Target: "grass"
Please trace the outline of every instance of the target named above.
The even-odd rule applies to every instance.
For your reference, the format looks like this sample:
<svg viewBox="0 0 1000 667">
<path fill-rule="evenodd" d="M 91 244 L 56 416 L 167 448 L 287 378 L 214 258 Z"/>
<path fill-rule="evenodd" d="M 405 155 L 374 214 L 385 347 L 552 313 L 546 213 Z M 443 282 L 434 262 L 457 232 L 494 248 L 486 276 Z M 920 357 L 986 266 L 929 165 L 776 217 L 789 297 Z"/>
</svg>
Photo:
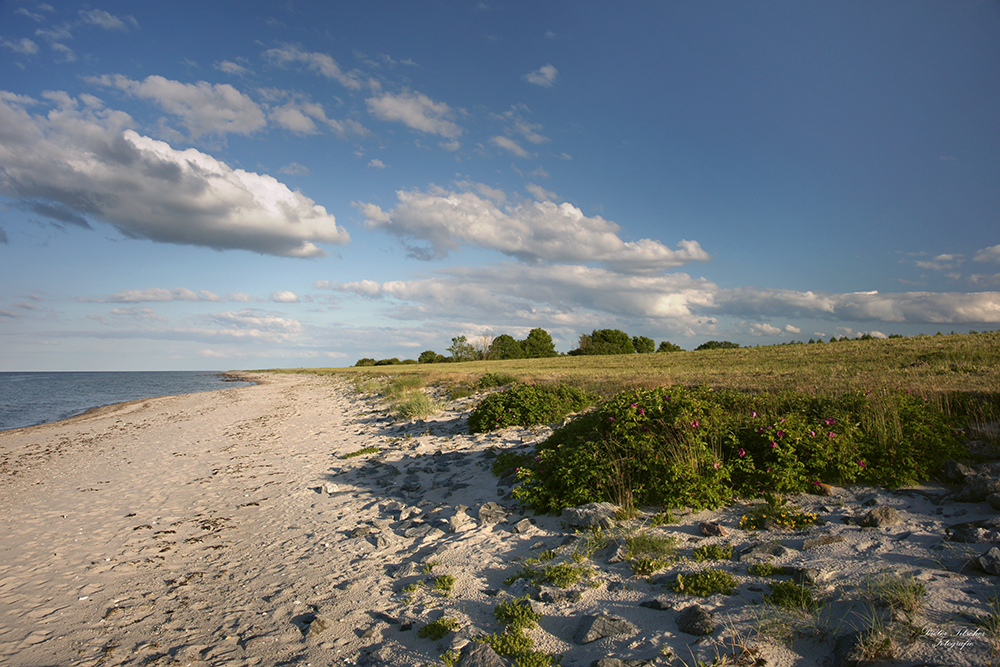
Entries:
<svg viewBox="0 0 1000 667">
<path fill-rule="evenodd" d="M 732 545 L 708 544 L 695 548 L 691 557 L 697 562 L 702 562 L 706 560 L 731 560 L 733 553 L 733 549 Z"/>
<path fill-rule="evenodd" d="M 675 592 L 687 595 L 694 595 L 702 597 L 708 597 L 717 593 L 721 593 L 725 595 L 731 595 L 737 586 L 737 581 L 733 575 L 722 570 L 706 569 L 688 575 L 678 574 L 677 579 L 672 587 Z"/>
</svg>

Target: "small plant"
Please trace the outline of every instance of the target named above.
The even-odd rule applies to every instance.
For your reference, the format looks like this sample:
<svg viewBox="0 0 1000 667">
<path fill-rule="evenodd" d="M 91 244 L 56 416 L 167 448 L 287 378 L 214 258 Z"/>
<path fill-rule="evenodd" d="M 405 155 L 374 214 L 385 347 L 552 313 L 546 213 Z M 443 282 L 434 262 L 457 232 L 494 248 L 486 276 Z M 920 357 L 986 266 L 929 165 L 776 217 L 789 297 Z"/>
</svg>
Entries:
<svg viewBox="0 0 1000 667">
<path fill-rule="evenodd" d="M 530 653 L 534 645 L 533 640 L 518 629 L 513 629 L 508 627 L 502 632 L 484 636 L 475 640 L 489 645 L 498 655 L 513 657 Z"/>
<path fill-rule="evenodd" d="M 642 577 L 648 576 L 667 566 L 676 554 L 677 538 L 672 535 L 657 535 L 644 531 L 643 532 L 627 537 L 625 541 L 626 550 L 625 557 L 635 575 Z"/>
<path fill-rule="evenodd" d="M 518 579 L 524 578 L 537 583 L 545 583 L 562 588 L 566 588 L 585 579 L 590 579 L 592 575 L 590 568 L 578 563 L 583 557 L 577 558 L 577 564 L 565 562 L 546 566 L 539 568 L 534 566 L 551 559 L 555 556 L 550 550 L 537 557 L 525 560 L 520 570 L 506 579 L 503 583 L 508 586 Z"/>
<path fill-rule="evenodd" d="M 497 477 L 505 477 L 514 473 L 521 467 L 530 465 L 534 457 L 530 454 L 524 452 L 506 451 L 501 451 L 496 455 L 491 464 L 491 472 Z"/>
<path fill-rule="evenodd" d="M 754 530 L 785 529 L 798 530 L 817 525 L 822 525 L 823 521 L 816 513 L 802 511 L 800 508 L 789 506 L 775 506 L 769 503 L 755 505 L 748 514 L 742 516 L 739 526 L 740 530 Z"/>
<path fill-rule="evenodd" d="M 686 575 L 678 574 L 676 582 L 671 587 L 676 592 L 691 595 L 706 597 L 719 593 L 731 595 L 737 586 L 737 581 L 733 575 L 725 571 L 714 569 L 706 569 Z"/>
<path fill-rule="evenodd" d="M 515 383 L 518 378 L 506 373 L 489 372 L 480 377 L 475 386 L 479 390 L 489 389 L 496 387 L 500 387 Z"/>
<path fill-rule="evenodd" d="M 672 511 L 668 508 L 656 514 L 650 519 L 649 526 L 653 528 L 669 524 L 675 523 L 676 520 L 672 513 Z"/>
<path fill-rule="evenodd" d="M 706 560 L 728 560 L 732 558 L 733 553 L 733 549 L 732 545 L 707 544 L 709 545 L 703 545 L 694 549 L 692 556 L 696 562 L 702 562 Z"/>
<path fill-rule="evenodd" d="M 460 651 L 451 650 L 443 652 L 439 657 L 445 667 L 454 667 L 458 662 L 461 656 Z"/>
<path fill-rule="evenodd" d="M 629 564 L 634 574 L 639 577 L 647 577 L 669 565 L 670 561 L 663 558 L 638 557 L 629 560 Z"/>
<path fill-rule="evenodd" d="M 912 574 L 908 574 L 902 576 L 884 575 L 875 581 L 871 586 L 872 595 L 878 603 L 887 606 L 894 612 L 898 611 L 905 615 L 908 622 L 912 625 L 917 614 L 923 606 L 923 599 L 927 592 L 924 585 L 915 581 Z"/>
<path fill-rule="evenodd" d="M 392 403 L 392 411 L 395 417 L 399 419 L 420 419 L 426 417 L 440 409 L 439 404 L 434 401 L 430 396 L 422 391 L 410 391 Z"/>
<path fill-rule="evenodd" d="M 445 574 L 434 578 L 431 587 L 435 590 L 440 591 L 444 597 L 449 597 L 455 582 L 455 576 Z"/>
<path fill-rule="evenodd" d="M 791 609 L 813 610 L 823 606 L 821 602 L 814 599 L 811 589 L 791 581 L 783 581 L 772 584 L 772 593 L 764 595 L 764 601 L 776 606 Z"/>
<path fill-rule="evenodd" d="M 438 640 L 448 633 L 454 630 L 458 627 L 458 622 L 456 619 L 443 617 L 420 628 L 417 633 L 419 637 L 434 640 Z"/>
<path fill-rule="evenodd" d="M 753 563 L 748 569 L 749 573 L 757 576 L 768 577 L 782 572 L 783 568 L 766 561 L 759 561 L 761 562 Z"/>
<path fill-rule="evenodd" d="M 441 563 L 438 561 L 431 561 L 422 566 L 422 571 L 427 574 L 430 574 L 435 566 L 439 565 Z"/>
<path fill-rule="evenodd" d="M 369 454 L 377 453 L 379 451 L 377 447 L 370 446 L 345 454 L 340 458 L 344 459 L 348 459 Z"/>
<path fill-rule="evenodd" d="M 541 615 L 533 610 L 528 597 L 524 597 L 502 602 L 494 609 L 494 615 L 497 621 L 509 629 L 524 630 L 534 628 Z"/>
</svg>

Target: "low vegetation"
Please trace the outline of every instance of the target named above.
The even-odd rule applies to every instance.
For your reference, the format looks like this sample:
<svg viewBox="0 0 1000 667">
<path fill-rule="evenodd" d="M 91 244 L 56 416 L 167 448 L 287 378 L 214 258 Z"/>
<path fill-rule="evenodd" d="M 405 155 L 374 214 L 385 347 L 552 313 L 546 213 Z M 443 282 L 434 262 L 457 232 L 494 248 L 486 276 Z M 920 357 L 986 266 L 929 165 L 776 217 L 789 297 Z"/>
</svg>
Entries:
<svg viewBox="0 0 1000 667">
<path fill-rule="evenodd" d="M 478 433 L 514 426 L 531 426 L 559 421 L 567 415 L 585 408 L 593 402 L 593 398 L 580 389 L 563 384 L 548 385 L 516 383 L 505 389 L 492 393 L 479 403 L 468 418 L 469 432 Z"/>
<path fill-rule="evenodd" d="M 675 592 L 690 595 L 705 597 L 720 593 L 726 595 L 732 595 L 737 585 L 737 581 L 733 575 L 723 570 L 713 569 L 706 569 L 688 574 L 678 574 L 672 588 Z"/>
</svg>

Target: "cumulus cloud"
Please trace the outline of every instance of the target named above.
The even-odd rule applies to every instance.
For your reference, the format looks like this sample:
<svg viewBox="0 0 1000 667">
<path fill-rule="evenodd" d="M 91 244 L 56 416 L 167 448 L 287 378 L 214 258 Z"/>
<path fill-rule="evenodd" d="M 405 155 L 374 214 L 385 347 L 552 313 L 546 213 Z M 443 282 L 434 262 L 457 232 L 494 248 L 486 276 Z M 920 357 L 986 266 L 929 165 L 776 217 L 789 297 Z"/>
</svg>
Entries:
<svg viewBox="0 0 1000 667">
<path fill-rule="evenodd" d="M 536 184 L 528 183 L 525 187 L 537 201 L 554 200 L 558 198 L 556 194 Z"/>
<path fill-rule="evenodd" d="M 214 65 L 215 69 L 223 72 L 229 74 L 242 77 L 253 73 L 246 67 L 232 61 L 224 60 Z"/>
<path fill-rule="evenodd" d="M 278 66 L 285 66 L 296 63 L 302 63 L 309 69 L 329 79 L 335 80 L 347 88 L 354 90 L 360 89 L 363 85 L 354 73 L 345 73 L 334 59 L 327 54 L 316 52 L 306 52 L 293 45 L 266 50 L 263 55 Z"/>
<path fill-rule="evenodd" d="M 127 128 L 133 124 L 129 115 L 113 110 L 83 106 L 64 93 L 51 93 L 47 97 L 58 106 L 44 115 L 31 115 L 27 109 L 38 104 L 34 99 L 0 91 L 0 193 L 29 206 L 49 206 L 91 219 L 109 222 L 127 236 L 163 242 L 226 249 L 243 249 L 264 254 L 295 257 L 313 257 L 325 255 L 316 243 L 343 244 L 350 238 L 322 206 L 270 176 L 232 168 L 206 154 L 193 149 L 179 150 Z"/>
<path fill-rule="evenodd" d="M 615 270 L 631 273 L 656 271 L 710 258 L 696 241 L 680 241 L 680 249 L 673 250 L 654 240 L 624 241 L 618 236 L 619 226 L 598 216 L 587 217 L 577 208 L 568 203 L 556 204 L 550 201 L 501 204 L 472 192 L 454 192 L 432 187 L 429 192 L 397 191 L 399 204 L 388 212 L 374 204 L 355 203 L 366 219 L 366 227 L 381 229 L 402 238 L 428 242 L 426 246 L 407 245 L 410 255 L 423 259 L 442 258 L 463 245 L 472 245 L 495 249 L 525 261 L 572 262 L 600 262 Z"/>
<path fill-rule="evenodd" d="M 378 158 L 374 158 L 369 161 L 368 166 L 374 168 L 383 169 L 387 166 Z"/>
<path fill-rule="evenodd" d="M 942 271 L 945 270 L 950 270 L 960 265 L 964 262 L 964 256 L 960 254 L 941 254 L 928 261 L 915 261 L 916 265 L 925 269 Z"/>
<path fill-rule="evenodd" d="M 101 86 L 117 88 L 133 96 L 152 100 L 168 113 L 177 116 L 194 138 L 213 133 L 221 135 L 228 133 L 249 134 L 264 127 L 266 123 L 264 111 L 254 101 L 229 84 L 210 84 L 204 81 L 192 84 L 171 80 L 154 74 L 141 81 L 132 80 L 122 75 L 117 74 L 90 78 L 90 82 Z"/>
<path fill-rule="evenodd" d="M 400 122 L 413 129 L 430 134 L 434 134 L 450 139 L 455 139 L 463 133 L 463 129 L 454 122 L 454 112 L 447 104 L 435 101 L 420 93 L 405 91 L 398 94 L 386 94 L 365 99 L 370 112 L 381 120 L 392 122 Z"/>
<path fill-rule="evenodd" d="M 1000 264 L 1000 244 L 977 251 L 973 258 L 974 261 L 979 262 L 991 262 Z"/>
<path fill-rule="evenodd" d="M 4 39 L 0 39 L 0 45 L 1 45 L 14 51 L 26 55 L 35 55 L 38 51 L 38 47 L 36 43 L 27 38 L 23 38 L 15 41 Z"/>
<path fill-rule="evenodd" d="M 526 158 L 530 157 L 530 154 L 515 141 L 503 136 L 495 136 L 490 139 L 490 143 L 491 143 L 519 157 Z"/>
<path fill-rule="evenodd" d="M 553 86 L 559 70 L 550 64 L 546 64 L 537 70 L 528 73 L 522 77 L 530 83 L 548 88 Z"/>
<path fill-rule="evenodd" d="M 295 293 L 288 291 L 276 291 L 271 294 L 270 300 L 277 303 L 298 303 L 300 299 Z"/>
<path fill-rule="evenodd" d="M 198 316 L 197 320 L 213 324 L 222 328 L 210 331 L 213 335 L 231 338 L 246 338 L 269 342 L 283 342 L 302 332 L 303 327 L 297 320 L 284 318 L 277 314 L 257 309 L 246 308 L 240 311 L 233 311 L 209 314 Z"/>
<path fill-rule="evenodd" d="M 319 133 L 320 131 L 316 124 L 317 121 L 339 135 L 344 136 L 349 134 L 364 135 L 369 133 L 361 124 L 349 119 L 340 121 L 327 117 L 323 105 L 303 99 L 293 99 L 280 106 L 270 109 L 268 117 L 271 121 L 284 128 L 302 135 Z"/>
</svg>

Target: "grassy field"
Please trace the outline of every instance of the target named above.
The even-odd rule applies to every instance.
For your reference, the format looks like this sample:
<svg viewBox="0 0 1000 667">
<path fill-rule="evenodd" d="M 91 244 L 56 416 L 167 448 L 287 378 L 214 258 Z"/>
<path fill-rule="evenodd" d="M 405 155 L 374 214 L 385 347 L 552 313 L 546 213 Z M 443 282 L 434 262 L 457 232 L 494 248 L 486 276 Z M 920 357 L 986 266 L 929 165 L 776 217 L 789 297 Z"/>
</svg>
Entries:
<svg viewBox="0 0 1000 667">
<path fill-rule="evenodd" d="M 603 394 L 611 394 L 622 389 L 668 385 L 703 386 L 758 392 L 792 390 L 815 394 L 835 394 L 859 389 L 902 388 L 929 398 L 958 392 L 993 398 L 1000 394 L 1000 331 L 972 334 L 957 334 L 734 349 L 606 356 L 589 356 L 434 364 L 413 364 L 352 368 L 271 369 L 271 372 L 338 374 L 349 376 L 419 376 L 425 384 L 458 384 L 470 382 L 488 372 L 505 373 L 527 382 L 563 382 Z"/>
</svg>

